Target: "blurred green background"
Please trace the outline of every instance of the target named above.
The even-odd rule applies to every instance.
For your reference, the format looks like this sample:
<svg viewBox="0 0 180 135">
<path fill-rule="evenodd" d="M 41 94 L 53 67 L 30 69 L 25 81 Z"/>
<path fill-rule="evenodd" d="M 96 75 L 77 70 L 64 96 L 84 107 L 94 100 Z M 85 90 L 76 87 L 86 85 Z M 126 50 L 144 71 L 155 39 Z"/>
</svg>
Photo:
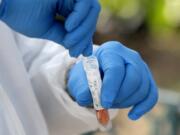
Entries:
<svg viewBox="0 0 180 135">
<path fill-rule="evenodd" d="M 127 46 L 140 52 L 143 58 L 148 64 L 152 71 L 156 81 L 159 87 L 163 89 L 160 90 L 160 98 L 159 103 L 152 112 L 147 115 L 139 121 L 135 122 L 128 120 L 127 115 L 127 110 L 120 110 L 118 117 L 114 121 L 113 131 L 110 133 L 95 133 L 101 135 L 112 135 L 173 135 L 180 135 L 180 0 L 99 0 L 102 5 L 102 9 L 97 28 L 97 31 L 94 37 L 96 44 L 101 44 L 107 41 L 112 40 L 117 40 Z"/>
</svg>

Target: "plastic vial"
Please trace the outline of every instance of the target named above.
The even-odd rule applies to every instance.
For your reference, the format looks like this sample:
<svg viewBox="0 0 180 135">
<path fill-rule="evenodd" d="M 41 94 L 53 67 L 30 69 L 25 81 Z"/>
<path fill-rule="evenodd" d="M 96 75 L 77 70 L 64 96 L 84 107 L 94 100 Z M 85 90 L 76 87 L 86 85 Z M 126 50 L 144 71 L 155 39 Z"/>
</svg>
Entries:
<svg viewBox="0 0 180 135">
<path fill-rule="evenodd" d="M 101 125 L 105 126 L 108 125 L 109 121 L 109 115 L 108 110 L 104 109 L 100 110 L 96 110 L 96 113 L 97 119 Z"/>
<path fill-rule="evenodd" d="M 83 60 L 83 64 L 87 79 L 89 86 L 89 87 L 93 100 L 94 110 L 95 108 L 96 112 L 97 119 L 99 122 L 103 127 L 107 127 L 109 124 L 109 119 L 110 121 L 108 110 L 104 109 L 101 105 L 100 99 L 100 95 L 102 83 L 99 70 L 99 65 L 96 57 L 92 56 L 91 57 L 85 58 Z"/>
</svg>

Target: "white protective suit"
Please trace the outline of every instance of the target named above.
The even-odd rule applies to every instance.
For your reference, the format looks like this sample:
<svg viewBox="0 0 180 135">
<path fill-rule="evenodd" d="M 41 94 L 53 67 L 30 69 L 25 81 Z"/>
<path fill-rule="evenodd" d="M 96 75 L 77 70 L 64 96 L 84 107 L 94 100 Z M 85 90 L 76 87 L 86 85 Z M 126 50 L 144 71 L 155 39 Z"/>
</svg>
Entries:
<svg viewBox="0 0 180 135">
<path fill-rule="evenodd" d="M 66 91 L 66 75 L 72 64 L 76 62 L 76 59 L 70 57 L 67 50 L 63 48 L 63 47 L 52 42 L 38 39 L 27 38 L 19 34 L 15 34 L 2 22 L 0 22 L 0 135 L 78 135 L 85 132 L 98 129 L 98 123 L 94 111 L 87 108 L 80 107 L 77 103 L 73 101 Z M 115 117 L 115 112 L 112 112 L 111 116 Z"/>
</svg>

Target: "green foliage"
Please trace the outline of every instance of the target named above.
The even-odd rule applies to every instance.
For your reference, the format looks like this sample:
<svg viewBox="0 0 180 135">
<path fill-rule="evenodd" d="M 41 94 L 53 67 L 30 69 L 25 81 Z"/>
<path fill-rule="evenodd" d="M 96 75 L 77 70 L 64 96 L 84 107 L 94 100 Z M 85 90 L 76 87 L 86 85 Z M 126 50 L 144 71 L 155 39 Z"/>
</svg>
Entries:
<svg viewBox="0 0 180 135">
<path fill-rule="evenodd" d="M 100 0 L 101 4 L 102 4 L 103 10 L 107 10 L 114 16 L 124 19 L 135 18 L 143 14 L 144 18 L 144 21 L 147 25 L 150 30 L 155 32 L 160 31 L 166 31 L 170 32 L 172 31 L 176 31 L 177 29 L 180 25 L 180 16 L 179 12 L 180 6 L 180 0 Z"/>
<path fill-rule="evenodd" d="M 126 18 L 134 16 L 136 14 L 140 7 L 140 0 L 101 0 L 101 3 L 103 7 L 107 9 L 115 15 L 120 17 L 124 17 Z"/>
</svg>

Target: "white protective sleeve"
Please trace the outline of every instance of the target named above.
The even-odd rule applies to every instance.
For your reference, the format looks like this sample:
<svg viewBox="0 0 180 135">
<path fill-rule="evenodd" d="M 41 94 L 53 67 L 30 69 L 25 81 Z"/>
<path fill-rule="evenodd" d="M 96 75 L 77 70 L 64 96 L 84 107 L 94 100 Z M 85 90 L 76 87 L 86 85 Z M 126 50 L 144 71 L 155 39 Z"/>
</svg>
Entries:
<svg viewBox="0 0 180 135">
<path fill-rule="evenodd" d="M 15 42 L 12 32 L 5 24 L 0 21 L 0 135 L 48 135 L 47 127 L 44 118 L 37 100 L 33 91 L 33 89 L 24 65 L 22 58 L 16 45 Z"/>
<path fill-rule="evenodd" d="M 51 42 L 31 39 L 21 36 L 16 37 L 19 47 L 21 51 L 30 77 L 38 100 L 39 100 L 40 105 L 47 122 L 49 128 L 50 134 L 54 135 L 58 135 L 60 133 L 66 135 L 80 134 L 86 132 L 98 129 L 99 127 L 94 111 L 80 106 L 75 102 L 72 99 L 69 95 L 66 90 L 66 77 L 67 73 L 70 67 L 78 60 L 70 57 L 68 51 L 61 46 Z M 112 111 L 110 116 L 114 117 L 117 111 Z"/>
<path fill-rule="evenodd" d="M 21 50 L 30 77 L 36 94 L 40 104 L 42 110 L 46 119 L 49 130 L 52 135 L 57 135 L 60 133 L 66 135 L 80 134 L 86 132 L 98 129 L 99 127 L 94 111 L 80 106 L 75 102 L 72 99 L 69 95 L 66 90 L 66 77 L 67 73 L 70 68 L 77 60 L 69 56 L 68 51 L 61 46 L 54 43 L 46 41 L 46 42 L 34 39 L 29 39 L 22 36 L 16 38 L 19 45 L 19 49 Z M 111 111 L 111 117 L 113 118 L 116 114 L 117 111 Z"/>
</svg>

